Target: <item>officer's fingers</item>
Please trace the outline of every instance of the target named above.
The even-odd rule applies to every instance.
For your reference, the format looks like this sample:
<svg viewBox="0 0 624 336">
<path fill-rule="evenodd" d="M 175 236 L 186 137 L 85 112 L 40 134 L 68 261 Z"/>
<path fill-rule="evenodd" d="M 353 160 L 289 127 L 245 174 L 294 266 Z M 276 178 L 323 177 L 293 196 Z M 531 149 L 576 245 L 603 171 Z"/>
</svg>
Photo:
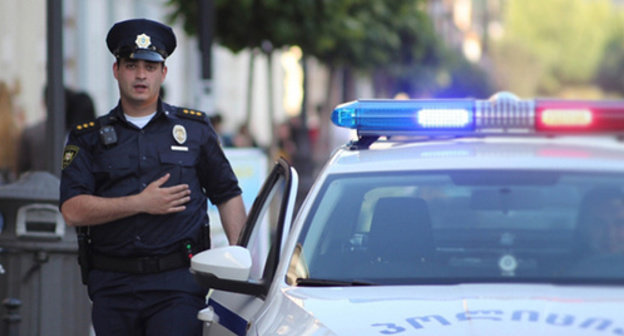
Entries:
<svg viewBox="0 0 624 336">
<path fill-rule="evenodd" d="M 168 201 L 165 203 L 159 204 L 155 204 L 151 207 L 148 208 L 147 213 L 157 215 L 167 214 L 179 212 L 186 210 L 185 202 L 186 204 L 190 198 L 189 198 L 185 200 L 183 199 L 179 199 Z"/>
<path fill-rule="evenodd" d="M 177 195 L 186 195 L 190 194 L 190 190 L 188 185 L 186 184 L 179 184 L 181 185 L 177 185 L 165 188 L 160 188 L 163 190 L 168 194 L 176 196 Z"/>
<path fill-rule="evenodd" d="M 190 192 L 189 190 L 185 190 L 171 195 L 172 197 L 173 202 L 180 204 L 188 202 L 190 199 Z"/>
<path fill-rule="evenodd" d="M 165 175 L 152 182 L 151 184 L 157 187 L 159 187 L 163 185 L 170 177 L 170 175 L 171 174 L 167 173 Z"/>
<path fill-rule="evenodd" d="M 191 198 L 190 195 L 190 190 L 186 189 L 180 191 L 176 193 L 170 194 L 167 197 L 167 207 L 170 208 L 174 207 L 178 207 L 189 202 Z"/>
<path fill-rule="evenodd" d="M 181 206 L 170 207 L 167 212 L 168 213 L 175 213 L 184 211 L 186 208 L 187 207 L 183 205 L 179 205 Z"/>
<path fill-rule="evenodd" d="M 174 213 L 183 211 L 187 208 L 184 204 L 188 203 L 190 201 L 190 197 L 187 192 L 182 192 L 180 193 L 175 195 L 174 194 L 172 198 L 168 203 L 166 213 Z"/>
<path fill-rule="evenodd" d="M 172 207 L 178 207 L 183 205 L 189 202 L 190 200 L 190 196 L 186 196 L 177 199 L 171 203 Z"/>
</svg>

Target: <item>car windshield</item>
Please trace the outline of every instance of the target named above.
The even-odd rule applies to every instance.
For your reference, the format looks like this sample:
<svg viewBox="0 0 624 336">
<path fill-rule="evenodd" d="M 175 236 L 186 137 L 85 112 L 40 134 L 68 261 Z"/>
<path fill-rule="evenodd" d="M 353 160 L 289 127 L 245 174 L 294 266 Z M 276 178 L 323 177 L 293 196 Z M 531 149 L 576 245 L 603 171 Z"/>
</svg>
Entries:
<svg viewBox="0 0 624 336">
<path fill-rule="evenodd" d="M 455 171 L 346 174 L 329 176 L 306 219 L 290 264 L 286 282 L 293 285 L 330 285 L 334 283 L 385 284 L 489 282 L 624 282 L 624 203 L 619 186 L 624 185 L 624 175 L 599 173 L 536 171 Z"/>
</svg>

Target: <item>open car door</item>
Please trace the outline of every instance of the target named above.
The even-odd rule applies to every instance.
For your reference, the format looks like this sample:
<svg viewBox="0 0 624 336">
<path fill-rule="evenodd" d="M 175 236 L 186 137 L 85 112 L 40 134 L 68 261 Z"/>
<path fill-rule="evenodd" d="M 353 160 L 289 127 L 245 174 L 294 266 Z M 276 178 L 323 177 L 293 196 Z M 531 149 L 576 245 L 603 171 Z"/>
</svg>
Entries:
<svg viewBox="0 0 624 336">
<path fill-rule="evenodd" d="M 237 246 L 228 246 L 208 250 L 194 256 L 191 261 L 191 271 L 200 285 L 211 289 L 208 300 L 208 306 L 198 314 L 198 318 L 205 322 L 204 335 L 245 335 L 254 318 L 264 305 L 266 296 L 272 284 L 286 238 L 291 227 L 298 185 L 298 177 L 294 168 L 281 158 L 274 166 L 254 202 Z"/>
</svg>

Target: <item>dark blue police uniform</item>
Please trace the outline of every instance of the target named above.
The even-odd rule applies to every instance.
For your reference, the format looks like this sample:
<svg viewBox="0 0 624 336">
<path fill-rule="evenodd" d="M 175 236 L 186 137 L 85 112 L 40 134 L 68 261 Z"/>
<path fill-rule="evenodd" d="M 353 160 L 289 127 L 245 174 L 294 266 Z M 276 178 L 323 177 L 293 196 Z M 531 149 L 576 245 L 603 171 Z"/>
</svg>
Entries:
<svg viewBox="0 0 624 336">
<path fill-rule="evenodd" d="M 144 213 L 89 228 L 91 254 L 96 261 L 104 258 L 104 265 L 94 265 L 88 280 L 89 293 L 94 303 L 94 323 L 98 322 L 98 298 L 103 297 L 123 298 L 133 308 L 151 296 L 141 297 L 140 293 L 177 291 L 187 293 L 198 298 L 197 309 L 202 309 L 206 292 L 197 285 L 188 270 L 188 259 L 186 264 L 173 263 L 174 269 L 159 269 L 159 265 L 139 257 L 156 256 L 171 256 L 175 261 L 185 257 L 190 244 L 192 252 L 196 252 L 202 243 L 202 228 L 208 224 L 206 196 L 215 205 L 241 194 L 236 177 L 218 142 L 218 136 L 203 113 L 172 106 L 161 102 L 155 116 L 142 130 L 125 120 L 120 105 L 91 124 L 79 125 L 69 136 L 65 152 L 72 151 L 71 162 L 64 161 L 66 166 L 62 171 L 60 204 L 74 196 L 85 194 L 107 197 L 118 197 L 140 193 L 149 183 L 169 173 L 171 178 L 162 187 L 188 183 L 192 198 L 184 211 L 165 215 L 152 215 Z M 105 127 L 112 127 L 118 140 L 113 144 L 105 145 L 99 131 Z M 185 139 L 175 136 L 174 130 L 186 133 Z M 191 322 L 197 324 L 196 311 Z M 119 299 L 107 299 L 118 304 Z"/>
<path fill-rule="evenodd" d="M 215 205 L 241 194 L 237 180 L 219 144 L 218 136 L 203 113 L 160 103 L 156 115 L 142 130 L 125 120 L 120 105 L 91 125 L 71 133 L 66 147 L 77 151 L 71 163 L 62 170 L 61 202 L 81 194 L 87 194 L 105 197 L 120 197 L 139 193 L 150 183 L 170 172 L 170 178 L 163 187 L 187 183 L 191 192 L 191 199 L 185 211 L 166 215 L 140 214 L 103 225 L 90 227 L 93 252 L 113 256 L 166 254 L 180 250 L 180 246 L 174 243 L 197 239 L 200 235 L 199 229 L 208 220 L 205 194 Z M 116 143 L 108 146 L 102 142 L 99 130 L 106 126 L 113 127 L 117 138 Z M 173 134 L 174 129 L 180 129 L 188 135 L 184 142 L 178 143 Z"/>
<path fill-rule="evenodd" d="M 87 280 L 89 295 L 93 303 L 93 322 L 98 335 L 185 335 L 201 335 L 201 323 L 196 317 L 198 310 L 204 307 L 206 291 L 198 286 L 189 271 L 189 255 L 209 246 L 208 231 L 207 199 L 217 205 L 241 194 L 237 179 L 220 146 L 217 134 L 204 113 L 169 105 L 159 100 L 156 115 L 141 129 L 127 121 L 120 104 L 107 114 L 92 122 L 79 125 L 70 133 L 64 152 L 60 196 L 60 204 L 75 196 L 84 194 L 105 197 L 118 197 L 138 194 L 150 183 L 169 173 L 171 178 L 161 187 L 188 184 L 191 195 L 184 211 L 165 215 L 154 215 L 143 213 L 88 228 L 88 259 L 89 270 Z M 175 42 L 170 28 L 152 21 L 142 19 L 128 21 L 115 25 L 109 34 L 109 47 L 116 56 L 161 61 L 174 49 Z M 128 43 L 142 46 L 124 50 Z M 138 41 L 147 36 L 148 44 Z"/>
</svg>

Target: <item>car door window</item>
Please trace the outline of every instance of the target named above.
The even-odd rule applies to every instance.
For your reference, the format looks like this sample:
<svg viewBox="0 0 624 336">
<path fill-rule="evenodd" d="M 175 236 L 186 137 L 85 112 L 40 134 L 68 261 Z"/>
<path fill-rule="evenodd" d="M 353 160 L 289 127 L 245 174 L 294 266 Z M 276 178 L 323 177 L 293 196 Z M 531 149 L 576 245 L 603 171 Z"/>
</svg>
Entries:
<svg viewBox="0 0 624 336">
<path fill-rule="evenodd" d="M 279 252 L 283 243 L 282 237 L 286 234 L 289 228 L 292 215 L 292 210 L 297 181 L 296 173 L 287 162 L 280 160 L 267 179 L 254 204 L 245 230 L 241 238 L 241 244 L 250 250 L 253 262 L 250 276 L 250 280 L 263 281 L 270 281 L 278 261 Z"/>
</svg>

